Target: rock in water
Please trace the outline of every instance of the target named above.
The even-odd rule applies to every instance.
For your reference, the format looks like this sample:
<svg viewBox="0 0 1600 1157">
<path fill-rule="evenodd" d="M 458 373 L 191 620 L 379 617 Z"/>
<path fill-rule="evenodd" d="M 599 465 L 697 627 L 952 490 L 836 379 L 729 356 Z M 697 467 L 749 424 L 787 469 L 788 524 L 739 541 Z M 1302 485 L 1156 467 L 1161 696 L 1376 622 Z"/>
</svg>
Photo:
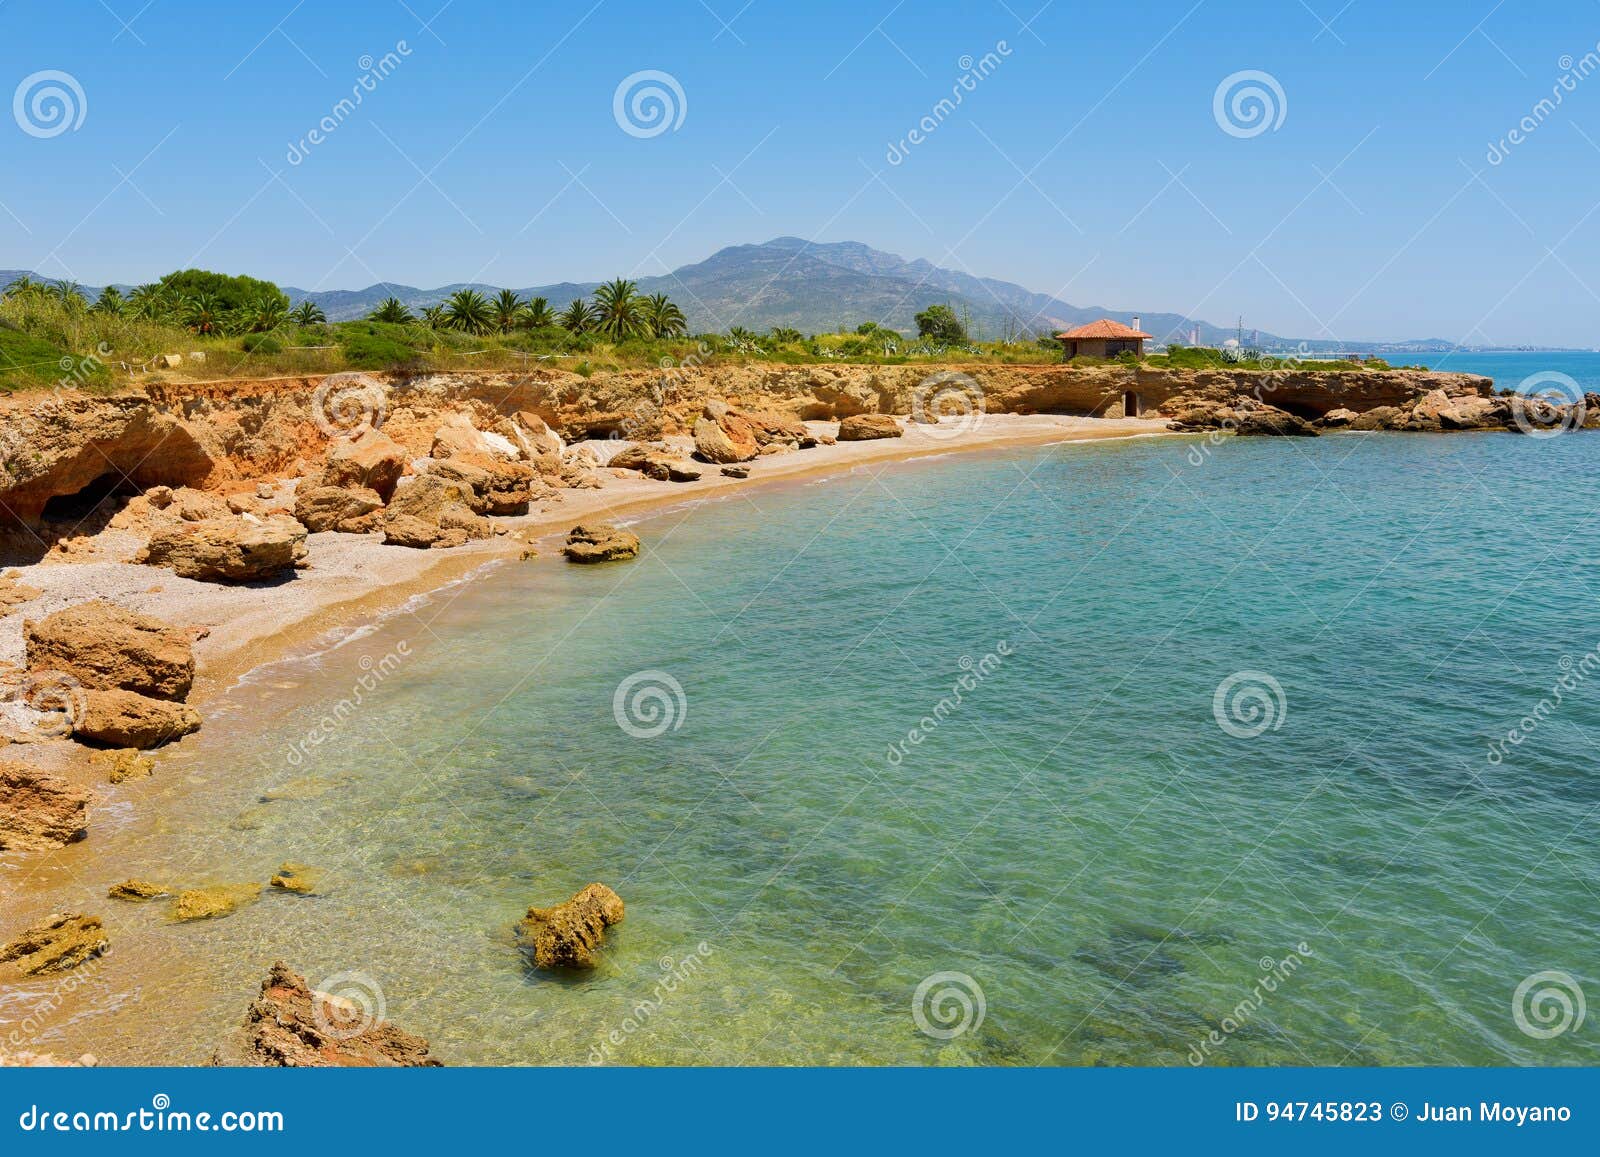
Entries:
<svg viewBox="0 0 1600 1157">
<path fill-rule="evenodd" d="M 0 948 L 0 964 L 10 965 L 25 975 L 48 975 L 67 971 L 103 954 L 109 946 L 100 918 L 70 913 L 50 915 L 43 923 L 30 928 L 20 936 Z"/>
<path fill-rule="evenodd" d="M 111 886 L 107 891 L 108 898 L 132 902 L 142 902 L 168 895 L 170 891 L 166 886 L 142 879 L 131 879 Z"/>
<path fill-rule="evenodd" d="M 219 885 L 185 890 L 178 894 L 173 912 L 174 919 L 181 921 L 208 919 L 226 916 L 259 899 L 262 889 L 257 883 Z"/>
<path fill-rule="evenodd" d="M 321 993 L 311 990 L 304 979 L 281 962 L 274 964 L 257 1000 L 250 1006 L 241 1029 L 213 1055 L 213 1066 L 268 1067 L 442 1067 L 442 1062 L 430 1056 L 428 1042 L 381 1019 L 381 993 L 360 993 L 361 1000 L 352 1000 L 339 993 Z"/>
<path fill-rule="evenodd" d="M 145 749 L 156 747 L 198 730 L 201 725 L 201 717 L 193 708 L 121 690 L 91 690 L 84 693 L 84 708 L 81 718 L 74 721 L 74 734 L 81 739 L 111 747 Z"/>
<path fill-rule="evenodd" d="M 238 583 L 287 576 L 306 555 L 306 529 L 293 519 L 283 517 L 259 521 L 233 517 L 204 520 L 158 531 L 133 561 L 170 568 L 183 577 L 204 581 Z"/>
<path fill-rule="evenodd" d="M 598 962 L 596 954 L 604 938 L 605 928 L 624 919 L 624 902 L 613 890 L 601 883 L 592 883 L 564 903 L 550 908 L 530 908 L 525 918 L 517 927 L 519 941 L 537 967 L 548 969 L 572 968 L 585 969 L 595 967 Z"/>
<path fill-rule="evenodd" d="M 322 874 L 317 868 L 295 863 L 283 863 L 269 881 L 269 887 L 301 895 L 311 895 L 316 893 Z"/>
<path fill-rule="evenodd" d="M 1240 412 L 1236 420 L 1235 433 L 1240 436 L 1318 436 L 1320 432 L 1309 423 L 1292 414 L 1273 408 Z"/>
<path fill-rule="evenodd" d="M 90 793 L 62 779 L 39 772 L 22 764 L 0 762 L 0 850 L 41 850 L 63 846 L 86 838 Z"/>
<path fill-rule="evenodd" d="M 65 608 L 36 621 L 23 622 L 28 669 L 64 671 L 90 688 L 127 690 L 158 699 L 183 701 L 192 687 L 195 670 L 190 633 L 149 616 L 126 610 L 99 599 Z"/>
<path fill-rule="evenodd" d="M 641 545 L 637 535 L 609 524 L 594 523 L 576 526 L 568 534 L 563 552 L 570 562 L 586 564 L 632 559 L 638 555 Z"/>
<path fill-rule="evenodd" d="M 843 418 L 837 436 L 838 441 L 870 440 L 903 437 L 904 431 L 892 415 L 884 414 L 859 414 Z"/>
<path fill-rule="evenodd" d="M 132 780 L 151 777 L 155 770 L 155 762 L 151 757 L 140 754 L 138 750 L 130 748 L 98 751 L 91 754 L 91 763 L 108 768 L 108 780 L 111 784 L 116 785 Z"/>
</svg>

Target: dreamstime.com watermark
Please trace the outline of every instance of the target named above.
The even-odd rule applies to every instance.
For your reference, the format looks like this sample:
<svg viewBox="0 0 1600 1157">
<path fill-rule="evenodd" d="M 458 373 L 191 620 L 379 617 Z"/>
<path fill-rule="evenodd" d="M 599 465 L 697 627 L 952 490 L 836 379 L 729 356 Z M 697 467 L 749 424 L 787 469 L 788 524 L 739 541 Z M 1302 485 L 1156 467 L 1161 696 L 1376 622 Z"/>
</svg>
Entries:
<svg viewBox="0 0 1600 1157">
<path fill-rule="evenodd" d="M 1581 83 L 1600 68 L 1600 42 L 1595 47 L 1576 60 L 1569 54 L 1562 55 L 1557 62 L 1560 73 L 1552 85 L 1550 97 L 1541 98 L 1503 137 L 1489 143 L 1484 159 L 1492 166 L 1497 166 L 1504 162 L 1514 148 L 1523 143 L 1563 104 L 1566 95 L 1575 92 Z"/>
<path fill-rule="evenodd" d="M 912 1019 L 919 1032 L 935 1040 L 947 1041 L 980 1029 L 986 1017 L 987 1005 L 982 987 L 970 974 L 956 971 L 939 971 L 923 979 L 914 990 L 911 1001 Z"/>
<path fill-rule="evenodd" d="M 1579 982 L 1568 972 L 1557 970 L 1546 970 L 1529 975 L 1517 985 L 1512 998 L 1513 1019 L 1519 1030 L 1529 1037 L 1542 1041 L 1580 1030 L 1586 1018 L 1586 1000 Z"/>
<path fill-rule="evenodd" d="M 164 1093 L 156 1093 L 148 1106 L 127 1111 L 54 1109 L 33 1104 L 19 1115 L 18 1126 L 24 1133 L 111 1133 L 260 1132 L 283 1133 L 286 1127 L 283 1112 L 275 1110 L 233 1110 L 191 1112 L 171 1109 L 171 1097 Z"/>
<path fill-rule="evenodd" d="M 354 439 L 371 430 L 381 427 L 387 408 L 387 389 L 383 383 L 368 375 L 357 371 L 347 371 L 329 375 L 320 382 L 313 394 L 311 406 L 313 421 L 324 434 L 331 438 L 346 436 Z"/>
<path fill-rule="evenodd" d="M 1229 675 L 1215 688 L 1212 704 L 1212 713 L 1219 727 L 1233 738 L 1250 739 L 1281 728 L 1286 719 L 1288 706 L 1285 692 L 1277 679 L 1264 672 L 1246 670 Z"/>
<path fill-rule="evenodd" d="M 1235 72 L 1223 78 L 1214 91 L 1212 105 L 1213 116 L 1219 128 L 1230 136 L 1242 139 L 1252 138 L 1281 127 L 1287 115 L 1287 96 L 1280 82 L 1271 74 L 1261 70 L 1249 69 Z"/>
<path fill-rule="evenodd" d="M 68 737 L 83 723 L 87 710 L 87 693 L 78 679 L 67 672 L 56 670 L 14 672 L 0 678 L 0 739 L 16 742 L 34 742 Z"/>
<path fill-rule="evenodd" d="M 374 92 L 412 53 L 407 41 L 403 39 L 397 41 L 393 49 L 376 60 L 369 54 L 361 56 L 357 62 L 360 72 L 351 88 L 351 96 L 339 99 L 306 135 L 289 144 L 285 159 L 292 166 L 298 166 L 306 160 L 313 149 L 326 141 L 362 104 L 366 96 Z"/>
<path fill-rule="evenodd" d="M 686 721 L 688 706 L 686 693 L 681 683 L 667 671 L 651 669 L 633 673 L 622 680 L 614 691 L 612 705 L 614 719 L 625 733 L 636 739 L 654 739 L 668 732 L 680 730 Z"/>
<path fill-rule="evenodd" d="M 36 138 L 47 139 L 81 128 L 87 115 L 87 99 L 83 87 L 73 75 L 59 70 L 42 70 L 24 77 L 14 91 L 12 106 L 14 120 L 23 133 Z"/>
<path fill-rule="evenodd" d="M 313 1020 L 324 1036 L 337 1040 L 349 1040 L 383 1023 L 386 1018 L 386 1002 L 382 986 L 374 977 L 364 971 L 343 971 L 327 977 L 313 991 Z"/>
<path fill-rule="evenodd" d="M 600 1065 L 610 1060 L 629 1038 L 642 1029 L 663 1009 L 669 998 L 698 973 L 715 950 L 705 941 L 701 941 L 689 955 L 677 960 L 670 956 L 662 956 L 658 963 L 661 974 L 648 995 L 637 1001 L 618 1025 L 607 1032 L 603 1040 L 591 1048 L 587 1060 L 590 1065 Z"/>
<path fill-rule="evenodd" d="M 976 660 L 963 654 L 958 664 L 963 672 L 951 686 L 950 692 L 938 701 L 930 713 L 925 715 L 905 735 L 888 746 L 886 756 L 890 766 L 899 766 L 910 753 L 911 749 L 919 746 L 960 709 L 965 701 L 965 696 L 974 691 L 999 670 L 1004 660 L 1017 653 L 1009 640 L 1001 640 L 996 644 L 995 649 Z"/>
<path fill-rule="evenodd" d="M 1581 386 L 1569 374 L 1546 370 L 1527 376 L 1513 390 L 1510 400 L 1512 420 L 1520 432 L 1532 438 L 1552 438 L 1584 426 L 1587 418 L 1587 396 Z"/>
<path fill-rule="evenodd" d="M 993 49 L 976 59 L 970 54 L 963 55 L 957 61 L 960 73 L 951 86 L 951 95 L 940 99 L 932 107 L 901 139 L 888 145 L 885 156 L 890 166 L 898 166 L 908 158 L 912 149 L 928 140 L 949 117 L 953 115 L 968 94 L 975 92 L 982 81 L 988 78 L 1013 51 L 1007 40 L 998 40 Z"/>
<path fill-rule="evenodd" d="M 1563 655 L 1557 663 L 1562 673 L 1545 696 L 1513 726 L 1507 730 L 1503 740 L 1497 737 L 1488 741 L 1487 762 L 1493 766 L 1500 766 L 1512 749 L 1518 747 L 1536 730 L 1551 718 L 1571 694 L 1577 691 L 1593 673 L 1600 670 L 1600 644 L 1592 649 L 1575 659 L 1570 655 Z"/>
<path fill-rule="evenodd" d="M 292 767 L 298 767 L 311 757 L 312 751 L 330 740 L 361 707 L 369 696 L 411 656 L 412 650 L 408 640 L 401 639 L 390 652 L 375 660 L 371 655 L 363 655 L 358 663 L 364 673 L 354 682 L 348 694 L 334 703 L 305 734 L 285 745 L 284 761 Z"/>
<path fill-rule="evenodd" d="M 39 996 L 26 1009 L 20 1021 L 16 1021 L 6 1034 L 4 1048 L 0 1048 L 0 1057 L 25 1053 L 38 1047 L 40 1036 L 60 1011 L 68 997 L 84 989 L 106 987 L 100 973 L 112 951 L 108 944 L 97 955 L 71 971 L 60 976 L 49 990 Z"/>
<path fill-rule="evenodd" d="M 980 428 L 986 415 L 986 396 L 982 385 L 970 376 L 958 371 L 948 370 L 935 373 L 923 379 L 913 391 L 910 409 L 911 420 L 924 427 L 929 437 L 943 440 L 959 438 Z"/>
<path fill-rule="evenodd" d="M 629 135 L 641 139 L 649 139 L 681 127 L 687 115 L 687 99 L 683 87 L 673 75 L 659 70 L 649 69 L 635 72 L 623 78 L 613 92 L 613 117 L 619 128 Z"/>
<path fill-rule="evenodd" d="M 1298 972 L 1314 954 L 1307 942 L 1302 941 L 1281 960 L 1263 956 L 1258 963 L 1260 974 L 1248 994 L 1233 1007 L 1216 1028 L 1189 1050 L 1188 1059 L 1191 1065 L 1200 1066 L 1235 1034 L 1251 1022 L 1272 994 Z"/>
</svg>

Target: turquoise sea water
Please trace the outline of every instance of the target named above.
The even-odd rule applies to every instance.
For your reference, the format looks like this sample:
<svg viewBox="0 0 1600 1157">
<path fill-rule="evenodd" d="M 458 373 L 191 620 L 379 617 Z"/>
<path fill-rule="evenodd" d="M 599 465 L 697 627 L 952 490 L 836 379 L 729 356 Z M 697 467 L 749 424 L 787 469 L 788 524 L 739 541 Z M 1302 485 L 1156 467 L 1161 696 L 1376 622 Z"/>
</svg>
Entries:
<svg viewBox="0 0 1600 1157">
<path fill-rule="evenodd" d="M 1574 352 L 1551 352 L 1457 353 L 1422 355 L 1398 355 L 1393 364 L 1417 364 L 1436 369 L 1481 374 L 1494 378 L 1497 388 L 1512 389 L 1531 376 L 1549 373 L 1565 374 L 1586 391 L 1600 392 L 1600 353 L 1578 351 Z M 1541 388 L 1543 383 L 1537 383 L 1534 388 Z"/>
<path fill-rule="evenodd" d="M 1113 442 L 894 465 L 672 512 L 638 524 L 648 548 L 625 566 L 502 565 L 312 662 L 270 667 L 231 692 L 188 752 L 167 759 L 157 780 L 120 789 L 89 849 L 44 878 L 56 903 L 104 911 L 103 887 L 124 877 L 263 880 L 284 859 L 326 869 L 324 895 L 270 895 L 225 921 L 173 926 L 158 904 L 107 913 L 120 962 L 70 1022 L 52 1025 L 40 1047 L 94 1049 L 107 1061 L 203 1061 L 275 958 L 305 971 L 314 984 L 381 990 L 385 1009 L 452 1063 L 1600 1064 L 1600 1034 L 1562 1020 L 1559 995 L 1598 994 L 1593 915 L 1600 895 L 1600 435 L 1332 435 L 1312 442 L 1204 438 Z M 563 899 L 592 879 L 615 886 L 629 904 L 593 975 L 551 977 L 520 960 L 508 927 L 529 906 Z M 1517 744 L 1506 739 L 1567 674 L 1572 683 Z M 617 712 L 617 690 L 643 671 L 646 700 Z"/>
</svg>

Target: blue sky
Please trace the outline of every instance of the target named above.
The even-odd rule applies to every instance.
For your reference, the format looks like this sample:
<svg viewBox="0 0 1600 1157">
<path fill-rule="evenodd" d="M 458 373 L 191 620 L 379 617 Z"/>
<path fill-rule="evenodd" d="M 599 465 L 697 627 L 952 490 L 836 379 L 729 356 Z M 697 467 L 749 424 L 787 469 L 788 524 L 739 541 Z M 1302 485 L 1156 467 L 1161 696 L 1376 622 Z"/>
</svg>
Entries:
<svg viewBox="0 0 1600 1157">
<path fill-rule="evenodd" d="M 21 117 L 0 117 L 0 264 L 93 283 L 146 280 L 187 263 L 254 274 L 305 288 L 357 288 L 382 279 L 425 286 L 472 279 L 513 286 L 663 272 L 731 244 L 787 235 L 854 241 L 1051 292 L 1074 304 L 1181 313 L 1298 336 L 1382 339 L 1435 336 L 1475 343 L 1600 344 L 1600 72 L 1571 83 L 1558 108 L 1532 111 L 1600 43 L 1600 2 L 1543 0 L 1188 2 L 1103 5 L 984 0 L 957 3 L 577 0 L 561 5 L 429 0 L 223 5 L 160 0 L 0 0 L 0 98 L 43 70 L 67 73 L 82 91 L 83 121 L 63 131 L 23 100 Z M 613 113 L 619 83 L 644 69 L 669 73 L 683 93 L 681 122 L 651 137 L 625 132 Z M 1223 78 L 1248 69 L 1269 74 L 1283 94 L 1281 123 L 1249 137 L 1223 130 L 1212 101 Z M 347 115 L 332 110 L 386 52 L 398 62 Z M 951 111 L 934 108 L 987 53 L 996 62 Z M 338 126 L 291 164 L 290 147 L 331 114 Z M 892 165 L 886 153 L 928 116 L 937 126 Z M 1528 115 L 1538 123 L 1492 165 L 1486 154 Z"/>
</svg>

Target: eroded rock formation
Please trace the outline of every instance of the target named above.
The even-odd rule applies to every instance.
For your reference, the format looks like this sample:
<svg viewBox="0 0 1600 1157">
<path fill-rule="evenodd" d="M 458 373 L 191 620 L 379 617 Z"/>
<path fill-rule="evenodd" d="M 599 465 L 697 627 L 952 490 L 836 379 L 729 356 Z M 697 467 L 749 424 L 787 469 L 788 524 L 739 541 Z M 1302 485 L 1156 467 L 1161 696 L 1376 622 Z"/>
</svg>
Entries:
<svg viewBox="0 0 1600 1157">
<path fill-rule="evenodd" d="M 605 937 L 606 928 L 624 919 L 625 907 L 621 898 L 609 886 L 596 882 L 585 887 L 564 903 L 548 908 L 529 908 L 525 918 L 517 927 L 519 942 L 537 967 L 548 969 L 588 969 L 598 965 L 598 951 Z"/>
</svg>

